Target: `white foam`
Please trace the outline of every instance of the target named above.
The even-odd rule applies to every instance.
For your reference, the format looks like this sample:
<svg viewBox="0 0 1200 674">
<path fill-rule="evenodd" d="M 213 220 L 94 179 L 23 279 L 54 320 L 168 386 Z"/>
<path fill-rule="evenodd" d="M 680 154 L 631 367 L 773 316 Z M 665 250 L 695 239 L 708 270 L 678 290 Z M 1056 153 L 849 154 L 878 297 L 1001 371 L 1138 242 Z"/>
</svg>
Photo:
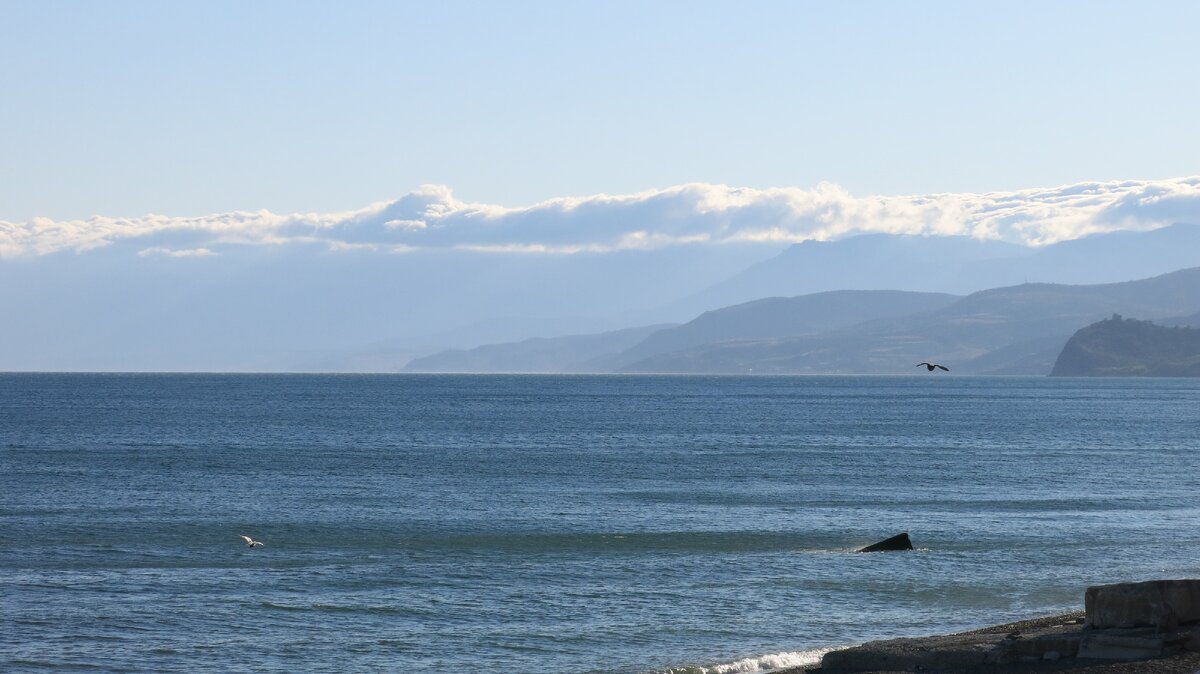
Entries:
<svg viewBox="0 0 1200 674">
<path fill-rule="evenodd" d="M 759 674 L 789 668 L 809 665 L 818 663 L 824 654 L 836 649 L 830 648 L 822 648 L 802 651 L 784 652 L 749 657 L 730 662 L 706 666 L 696 666 L 667 669 L 663 674 Z"/>
</svg>

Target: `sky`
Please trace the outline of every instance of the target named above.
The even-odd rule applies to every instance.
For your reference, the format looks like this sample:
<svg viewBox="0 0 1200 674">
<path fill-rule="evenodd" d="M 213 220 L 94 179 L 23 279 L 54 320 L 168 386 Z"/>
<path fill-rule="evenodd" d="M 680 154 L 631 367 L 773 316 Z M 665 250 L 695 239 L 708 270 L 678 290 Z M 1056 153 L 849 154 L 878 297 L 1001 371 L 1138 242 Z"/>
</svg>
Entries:
<svg viewBox="0 0 1200 674">
<path fill-rule="evenodd" d="M 759 190 L 840 191 L 855 197 L 1013 192 L 1095 182 L 1160 181 L 1200 175 L 1200 87 L 1195 87 L 1200 3 L 1017 2 L 939 3 L 660 2 L 330 3 L 284 2 L 0 2 L 0 222 L 142 217 L 153 213 L 181 219 L 236 211 L 344 215 L 441 185 L 463 203 L 526 210 L 548 200 L 667 191 L 692 184 Z"/>
</svg>

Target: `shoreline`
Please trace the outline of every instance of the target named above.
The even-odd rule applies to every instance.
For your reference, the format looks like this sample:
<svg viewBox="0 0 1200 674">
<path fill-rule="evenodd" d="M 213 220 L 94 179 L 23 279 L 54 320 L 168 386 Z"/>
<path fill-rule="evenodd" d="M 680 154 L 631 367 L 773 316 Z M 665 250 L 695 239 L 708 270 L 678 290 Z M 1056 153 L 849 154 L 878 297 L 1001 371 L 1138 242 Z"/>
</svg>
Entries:
<svg viewBox="0 0 1200 674">
<path fill-rule="evenodd" d="M 1068 671 L 1079 674 L 1200 674 L 1200 624 L 1190 624 L 1170 633 L 1160 634 L 1150 627 L 1119 630 L 1095 630 L 1085 626 L 1085 612 L 1081 611 L 1038 617 L 961 632 L 866 642 L 858 646 L 832 649 L 821 662 L 771 671 L 771 674 L 908 674 L 913 672 L 977 674 L 1015 674 Z M 1065 656 L 1055 649 L 1060 644 L 1099 636 L 1117 640 L 1157 639 L 1171 645 L 1159 655 L 1127 659 Z M 1004 647 L 1015 654 L 1008 661 L 995 661 L 984 654 Z"/>
</svg>

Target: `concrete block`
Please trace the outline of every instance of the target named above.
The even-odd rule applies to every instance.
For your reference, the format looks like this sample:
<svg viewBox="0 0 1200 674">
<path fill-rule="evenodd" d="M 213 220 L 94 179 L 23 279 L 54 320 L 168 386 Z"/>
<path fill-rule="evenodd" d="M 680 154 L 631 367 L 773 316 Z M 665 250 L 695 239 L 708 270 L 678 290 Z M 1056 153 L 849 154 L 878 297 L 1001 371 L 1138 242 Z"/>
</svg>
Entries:
<svg viewBox="0 0 1200 674">
<path fill-rule="evenodd" d="M 1179 624 L 1200 621 L 1200 580 L 1187 579 L 1183 580 L 1162 580 L 1088 587 L 1085 593 L 1085 605 L 1086 625 L 1096 629 L 1150 626 L 1162 631 L 1173 631 Z"/>
</svg>

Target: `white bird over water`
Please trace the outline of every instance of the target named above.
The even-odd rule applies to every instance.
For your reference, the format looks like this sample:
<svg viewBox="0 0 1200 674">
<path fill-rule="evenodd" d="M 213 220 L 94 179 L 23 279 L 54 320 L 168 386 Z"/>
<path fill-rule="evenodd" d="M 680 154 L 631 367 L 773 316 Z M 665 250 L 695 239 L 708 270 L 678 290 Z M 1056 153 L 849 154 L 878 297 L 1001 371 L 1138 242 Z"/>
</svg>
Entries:
<svg viewBox="0 0 1200 674">
<path fill-rule="evenodd" d="M 243 539 L 248 547 L 261 547 L 265 545 L 262 542 L 254 540 L 250 536 L 241 535 L 240 538 Z"/>
</svg>

